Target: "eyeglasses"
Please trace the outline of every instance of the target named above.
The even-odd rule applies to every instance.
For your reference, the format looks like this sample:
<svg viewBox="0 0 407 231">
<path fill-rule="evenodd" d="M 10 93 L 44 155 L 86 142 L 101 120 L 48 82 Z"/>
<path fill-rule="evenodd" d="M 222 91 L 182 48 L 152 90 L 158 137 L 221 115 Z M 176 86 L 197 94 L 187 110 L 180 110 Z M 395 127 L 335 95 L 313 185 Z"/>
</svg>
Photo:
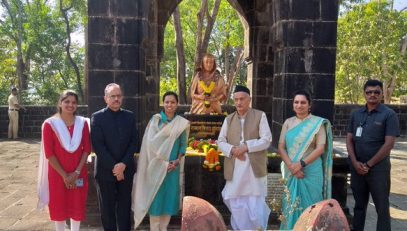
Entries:
<svg viewBox="0 0 407 231">
<path fill-rule="evenodd" d="M 120 99 L 122 98 L 122 95 L 109 95 L 108 97 L 111 99 L 117 99 L 115 98 Z"/>
<path fill-rule="evenodd" d="M 372 94 L 379 95 L 381 94 L 381 91 L 377 90 L 373 91 L 365 91 L 365 94 L 368 95 Z"/>
</svg>

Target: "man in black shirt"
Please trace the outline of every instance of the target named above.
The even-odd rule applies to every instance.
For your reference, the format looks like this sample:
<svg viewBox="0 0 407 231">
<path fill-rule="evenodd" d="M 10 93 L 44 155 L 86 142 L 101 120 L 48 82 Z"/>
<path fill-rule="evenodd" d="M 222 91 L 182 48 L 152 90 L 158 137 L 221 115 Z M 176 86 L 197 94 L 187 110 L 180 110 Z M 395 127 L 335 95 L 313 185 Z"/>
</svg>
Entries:
<svg viewBox="0 0 407 231">
<path fill-rule="evenodd" d="M 358 109 L 352 113 L 347 132 L 346 143 L 350 161 L 351 177 L 351 186 L 355 202 L 353 224 L 353 229 L 363 231 L 365 223 L 366 211 L 370 193 L 374 202 L 378 216 L 376 230 L 391 230 L 389 206 L 390 180 L 390 153 L 395 143 L 395 139 L 400 134 L 398 118 L 394 111 L 381 103 L 383 95 L 383 83 L 377 80 L 368 80 L 364 86 L 364 94 L 366 102 L 365 107 Z"/>
<path fill-rule="evenodd" d="M 119 85 L 113 83 L 106 85 L 104 97 L 107 107 L 93 114 L 91 120 L 91 133 L 92 147 L 97 156 L 96 165 L 96 172 L 95 176 L 97 184 L 97 189 L 103 229 L 107 231 L 117 231 L 117 227 L 120 231 L 127 231 L 131 229 L 131 196 L 133 177 L 135 172 L 134 157 L 134 153 L 138 151 L 137 138 L 137 131 L 135 125 L 134 113 L 121 108 L 122 100 L 123 96 Z"/>
</svg>

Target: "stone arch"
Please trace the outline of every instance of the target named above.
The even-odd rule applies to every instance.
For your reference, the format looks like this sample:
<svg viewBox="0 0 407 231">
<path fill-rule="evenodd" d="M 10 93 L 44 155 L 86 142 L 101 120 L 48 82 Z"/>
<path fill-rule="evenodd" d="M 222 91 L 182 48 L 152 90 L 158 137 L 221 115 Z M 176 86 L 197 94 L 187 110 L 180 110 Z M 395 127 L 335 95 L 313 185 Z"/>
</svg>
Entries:
<svg viewBox="0 0 407 231">
<path fill-rule="evenodd" d="M 271 67 L 273 66 L 273 61 L 272 54 L 262 60 L 257 59 L 259 51 L 271 50 L 266 43 L 271 42 L 271 37 L 267 38 L 267 40 L 257 42 L 256 33 L 262 33 L 262 36 L 266 36 L 264 31 L 260 28 L 266 28 L 267 26 L 272 24 L 272 17 L 264 17 L 270 14 L 271 4 L 264 1 L 261 5 L 257 5 L 256 8 L 260 15 L 259 19 L 260 21 L 253 20 L 253 12 L 254 14 L 253 4 L 249 4 L 238 0 L 228 0 L 229 4 L 236 10 L 241 18 L 242 25 L 244 29 L 244 60 L 247 62 L 248 76 L 247 76 L 249 88 L 251 88 L 253 93 L 253 106 L 257 107 L 260 102 L 269 102 L 268 109 L 262 106 L 261 104 L 260 109 L 265 110 L 267 114 L 271 116 L 271 101 L 265 100 L 266 94 L 272 95 L 272 84 L 263 85 L 266 81 L 262 81 L 259 86 L 260 92 L 256 90 L 257 85 L 258 75 L 256 74 L 258 67 L 257 65 Z M 163 50 L 164 32 L 166 24 L 175 8 L 183 0 L 156 0 L 159 6 L 157 18 L 157 46 L 157 55 L 160 60 L 164 51 Z M 270 71 L 267 75 L 270 83 L 272 80 L 273 68 L 269 68 Z M 261 93 L 258 95 L 255 93 L 257 92 Z M 265 90 L 265 85 L 268 89 Z M 260 77 L 265 78 L 266 76 Z"/>
<path fill-rule="evenodd" d="M 266 112 L 273 134 L 273 146 L 277 145 L 278 138 L 284 119 L 292 115 L 291 106 L 291 94 L 299 88 L 309 88 L 314 98 L 314 114 L 333 120 L 336 43 L 336 32 L 338 12 L 338 1 L 314 0 L 291 1 L 287 0 L 227 0 L 247 22 L 247 33 L 245 33 L 246 61 L 250 63 L 248 67 L 249 79 L 248 85 L 252 90 L 252 106 Z M 88 0 L 88 34 L 86 44 L 87 62 L 86 66 L 89 114 L 103 107 L 103 89 L 108 82 L 116 82 L 121 84 L 125 95 L 124 107 L 134 111 L 138 127 L 143 130 L 150 116 L 159 109 L 159 65 L 165 24 L 176 6 L 182 0 Z"/>
<path fill-rule="evenodd" d="M 273 81 L 274 52 L 272 48 L 272 37 L 270 31 L 274 18 L 269 16 L 272 16 L 272 3 L 268 1 L 256 1 L 256 3 L 251 3 L 246 1 L 236 0 L 228 0 L 229 4 L 236 10 L 241 18 L 241 21 L 244 28 L 244 58 L 247 64 L 248 81 L 248 85 L 252 92 L 252 106 L 265 111 L 271 122 L 272 106 L 272 101 L 270 100 L 273 90 L 272 80 Z M 155 20 L 157 44 L 156 50 L 157 52 L 157 66 L 156 74 L 158 72 L 155 89 L 159 89 L 159 63 L 164 51 L 163 50 L 164 33 L 165 27 L 175 8 L 183 0 L 157 0 L 156 2 L 158 7 L 156 11 L 156 16 Z M 155 101 L 159 101 L 157 92 Z M 149 100 L 150 103 L 153 104 L 152 100 Z M 154 38 L 150 38 L 152 41 Z"/>
</svg>

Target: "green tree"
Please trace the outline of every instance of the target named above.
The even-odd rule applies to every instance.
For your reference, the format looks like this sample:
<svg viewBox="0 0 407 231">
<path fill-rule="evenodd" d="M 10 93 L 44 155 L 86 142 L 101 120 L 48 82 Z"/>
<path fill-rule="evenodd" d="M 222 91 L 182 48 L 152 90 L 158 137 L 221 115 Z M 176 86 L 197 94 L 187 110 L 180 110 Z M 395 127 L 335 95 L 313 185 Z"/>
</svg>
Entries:
<svg viewBox="0 0 407 231">
<path fill-rule="evenodd" d="M 4 35 L 8 36 L 10 40 L 14 41 L 16 48 L 16 72 L 18 79 L 18 84 L 20 89 L 26 90 L 28 86 L 27 79 L 27 71 L 29 68 L 29 58 L 24 55 L 30 52 L 30 48 L 24 42 L 27 36 L 26 35 L 25 25 L 28 16 L 25 12 L 24 7 L 25 6 L 23 2 L 19 0 L 2 0 L 1 5 L 3 8 L 3 12 L 6 16 L 5 19 L 0 20 L 2 27 L 2 31 Z"/>
<path fill-rule="evenodd" d="M 202 7 L 201 1 L 187 0 L 183 0 L 178 6 L 182 30 L 184 49 L 184 54 L 186 63 L 185 67 L 186 79 L 186 85 L 190 86 L 191 81 L 195 71 L 195 67 L 196 53 L 211 53 L 215 55 L 217 64 L 224 76 L 227 73 L 236 73 L 232 67 L 236 67 L 236 59 L 240 65 L 243 62 L 239 59 L 243 45 L 243 29 L 238 14 L 230 5 L 227 1 L 220 1 L 219 8 L 216 12 L 216 21 L 214 21 L 213 28 L 209 28 L 211 33 L 205 31 L 208 20 L 204 18 L 201 30 L 201 44 L 196 41 L 197 36 L 198 24 L 197 14 Z M 166 26 L 164 34 L 164 54 L 160 66 L 161 79 L 162 79 L 160 92 L 163 93 L 163 82 L 168 84 L 174 87 L 167 90 L 177 91 L 177 85 L 171 84 L 176 76 L 176 70 L 177 66 L 176 59 L 174 22 L 172 16 Z M 204 10 L 206 17 L 210 15 L 209 19 L 215 19 L 212 8 L 217 7 L 218 1 L 212 0 L 208 0 L 206 6 L 204 3 Z M 244 73 L 244 68 L 239 67 L 236 71 L 237 74 Z M 210 39 L 207 42 L 202 40 L 206 37 Z M 233 71 L 227 72 L 225 68 L 229 68 Z M 228 62 L 229 66 L 224 63 Z M 200 44 L 198 48 L 196 44 Z"/>
<path fill-rule="evenodd" d="M 386 1 L 371 1 L 373 2 L 358 4 L 354 5 L 338 19 L 337 55 L 336 76 L 336 87 L 335 96 L 338 103 L 363 103 L 362 87 L 365 81 L 370 78 L 377 78 L 384 82 L 385 103 L 390 103 L 392 96 L 399 96 L 406 93 L 404 87 L 407 83 L 407 56 L 402 53 L 400 43 L 402 39 L 407 33 L 407 16 L 406 12 L 399 12 L 392 9 L 392 4 Z"/>
<path fill-rule="evenodd" d="M 15 69 L 16 61 L 14 57 L 14 53 L 12 47 L 14 46 L 10 42 L 7 37 L 2 36 L 0 39 L 0 61 L 1 59 L 0 66 L 0 105 L 4 105 L 7 104 L 7 98 L 10 93 L 11 87 L 17 86 L 18 82 Z"/>
<path fill-rule="evenodd" d="M 74 48 L 72 48 L 72 37 L 71 32 L 75 29 L 74 26 L 79 24 L 78 21 L 78 15 L 80 16 L 80 12 L 84 12 L 79 10 L 79 14 L 75 14 L 75 10 L 74 5 L 78 9 L 82 9 L 86 6 L 82 0 L 59 0 L 59 6 L 60 12 L 64 20 L 65 25 L 66 39 L 65 45 L 66 57 L 69 63 L 69 65 L 73 70 L 76 82 L 77 87 L 76 88 L 79 94 L 80 99 L 84 100 L 84 94 L 82 86 L 83 79 L 82 74 L 77 61 L 81 60 L 75 60 L 74 53 L 73 54 Z"/>
<path fill-rule="evenodd" d="M 62 9 L 58 6 L 62 2 L 41 0 L 29 0 L 25 1 L 17 0 L 2 0 L 1 5 L 3 10 L 0 19 L 0 37 L 5 41 L 0 44 L 0 49 L 7 51 L 8 57 L 0 56 L 0 66 L 8 65 L 10 58 L 16 60 L 12 66 L 15 70 L 15 78 L 8 83 L 2 81 L 1 94 L 6 94 L 5 89 L 13 85 L 18 85 L 23 92 L 23 102 L 30 104 L 55 104 L 57 97 L 62 90 L 68 88 L 76 90 L 80 93 L 82 89 L 83 81 L 83 74 L 84 52 L 83 44 L 77 44 L 70 40 L 71 34 L 79 31 L 83 31 L 83 27 L 86 20 L 86 0 L 64 0 Z"/>
</svg>

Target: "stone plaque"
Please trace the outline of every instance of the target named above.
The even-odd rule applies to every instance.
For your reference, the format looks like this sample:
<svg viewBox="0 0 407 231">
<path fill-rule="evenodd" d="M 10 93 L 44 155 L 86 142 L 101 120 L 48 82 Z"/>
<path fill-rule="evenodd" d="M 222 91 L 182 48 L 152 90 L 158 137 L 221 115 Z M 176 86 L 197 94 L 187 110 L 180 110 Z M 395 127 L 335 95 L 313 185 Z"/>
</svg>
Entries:
<svg viewBox="0 0 407 231">
<path fill-rule="evenodd" d="M 190 132 L 189 137 L 193 137 L 196 139 L 212 139 L 216 140 L 218 138 L 221 128 L 223 122 L 225 118 L 225 115 L 201 115 L 189 114 L 185 114 L 184 117 L 190 121 Z"/>
</svg>

